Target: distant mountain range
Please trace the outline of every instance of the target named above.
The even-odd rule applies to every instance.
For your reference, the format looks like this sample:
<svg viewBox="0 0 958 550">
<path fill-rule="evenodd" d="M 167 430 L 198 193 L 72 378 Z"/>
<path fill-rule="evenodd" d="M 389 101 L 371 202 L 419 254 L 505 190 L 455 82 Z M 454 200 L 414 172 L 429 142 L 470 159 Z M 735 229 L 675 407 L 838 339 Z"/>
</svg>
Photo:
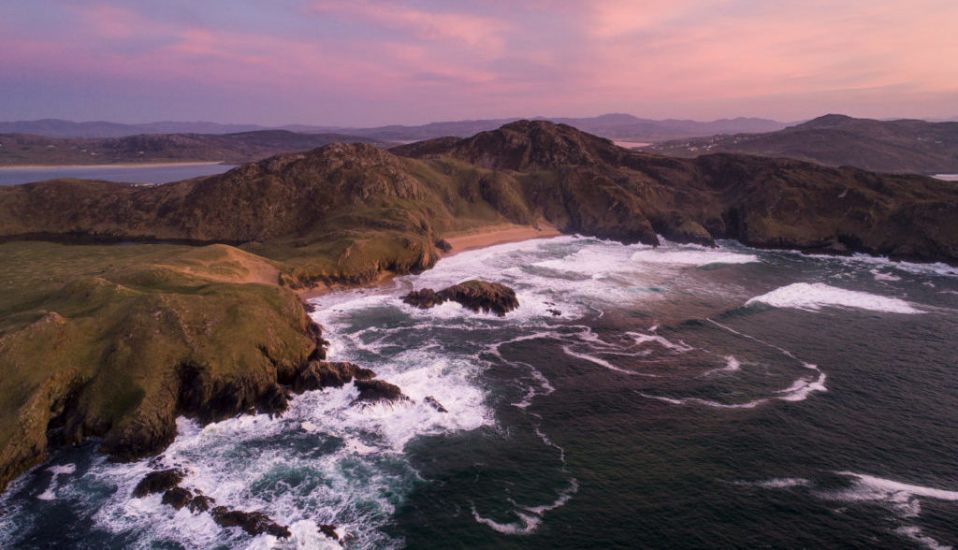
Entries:
<svg viewBox="0 0 958 550">
<path fill-rule="evenodd" d="M 310 150 L 335 142 L 357 142 L 379 144 L 375 139 L 331 133 L 304 134 L 281 130 L 262 130 L 228 134 L 145 134 L 114 138 L 71 138 L 51 137 L 23 134 L 0 134 L 0 166 L 36 164 L 41 165 L 138 163 L 156 162 L 209 161 L 239 163 L 257 160 L 277 154 Z"/>
<path fill-rule="evenodd" d="M 492 130 L 520 118 L 504 118 L 440 122 L 412 126 L 394 125 L 366 128 L 307 125 L 287 125 L 278 127 L 204 122 L 158 122 L 142 124 L 123 124 L 103 121 L 77 122 L 55 119 L 28 121 L 0 122 L 0 134 L 24 134 L 68 138 L 114 138 L 145 134 L 229 134 L 273 129 L 304 133 L 334 133 L 362 137 L 379 141 L 407 142 L 446 136 L 465 137 L 481 131 Z M 723 119 L 707 122 L 674 119 L 660 120 L 645 119 L 626 114 L 606 114 L 601 116 L 580 118 L 550 118 L 554 122 L 567 124 L 581 130 L 612 139 L 642 142 L 709 136 L 724 133 L 770 132 L 784 128 L 786 124 L 768 119 L 754 118 Z"/>
<path fill-rule="evenodd" d="M 774 132 L 715 136 L 706 138 L 684 139 L 653 144 L 645 150 L 671 156 L 690 157 L 719 152 L 743 153 L 773 157 L 787 157 L 832 166 L 848 165 L 874 171 L 904 173 L 958 173 L 958 122 L 932 122 L 908 119 L 885 121 L 854 118 L 842 115 L 831 114 Z"/>
</svg>

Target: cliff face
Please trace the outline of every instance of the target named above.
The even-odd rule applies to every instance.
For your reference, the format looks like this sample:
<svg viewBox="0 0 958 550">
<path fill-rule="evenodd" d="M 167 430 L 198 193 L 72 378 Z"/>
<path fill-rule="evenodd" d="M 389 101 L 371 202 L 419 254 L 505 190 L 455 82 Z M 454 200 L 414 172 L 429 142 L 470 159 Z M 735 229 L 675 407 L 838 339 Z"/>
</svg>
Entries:
<svg viewBox="0 0 958 550">
<path fill-rule="evenodd" d="M 798 161 L 731 155 L 678 159 L 631 152 L 567 126 L 523 121 L 465 139 L 440 139 L 384 151 L 365 145 L 331 145 L 303 154 L 281 155 L 216 176 L 157 186 L 135 186 L 72 180 L 0 188 L 0 247 L 5 262 L 0 267 L 0 347 L 0 486 L 42 458 L 51 444 L 75 444 L 91 436 L 102 437 L 103 449 L 118 457 L 133 457 L 158 451 L 172 439 L 178 413 L 211 420 L 255 409 L 278 412 L 285 405 L 286 391 L 310 361 L 321 354 L 321 341 L 291 289 L 320 283 L 349 285 L 372 281 L 386 273 L 411 273 L 430 267 L 440 255 L 435 245 L 445 232 L 504 222 L 534 225 L 546 220 L 561 230 L 629 242 L 658 243 L 658 235 L 678 241 L 711 244 L 715 238 L 733 238 L 754 246 L 799 248 L 831 252 L 861 251 L 919 260 L 958 263 L 958 186 L 924 177 L 881 175 L 850 168 L 829 168 Z M 79 246 L 42 242 L 43 241 L 183 241 L 194 246 L 152 244 Z"/>
</svg>

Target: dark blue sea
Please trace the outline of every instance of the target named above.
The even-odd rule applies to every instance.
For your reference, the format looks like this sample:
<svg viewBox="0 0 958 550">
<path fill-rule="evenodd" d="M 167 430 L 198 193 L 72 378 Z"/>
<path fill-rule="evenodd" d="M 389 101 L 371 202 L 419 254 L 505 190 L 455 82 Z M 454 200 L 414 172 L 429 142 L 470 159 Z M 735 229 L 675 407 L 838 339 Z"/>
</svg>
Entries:
<svg viewBox="0 0 958 550">
<path fill-rule="evenodd" d="M 398 278 L 390 287 L 328 294 L 317 300 L 314 316 L 331 340 L 330 357 L 372 368 L 383 379 L 399 386 L 412 400 L 395 405 L 353 406 L 354 386 L 299 395 L 282 417 L 246 416 L 202 427 L 181 419 L 179 438 L 157 459 L 111 464 L 87 447 L 63 451 L 13 484 L 0 502 L 0 546 L 10 548 L 339 548 L 317 530 L 319 524 L 335 524 L 347 548 L 945 548 L 958 543 L 958 268 L 900 263 L 863 256 L 840 258 L 755 250 L 729 242 L 716 249 L 674 245 L 653 248 L 571 236 L 495 246 L 448 257 L 423 275 Z M 189 472 L 183 484 L 233 508 L 263 511 L 292 530 L 289 541 L 218 527 L 208 515 L 162 506 L 159 496 L 131 498 L 132 487 L 150 470 L 174 466 Z M 475 276 L 515 287 L 521 306 L 503 318 L 470 312 L 451 302 L 427 312 L 404 305 L 399 298 L 413 288 L 440 288 Z M 430 395 L 448 411 L 439 412 L 424 401 Z"/>
</svg>

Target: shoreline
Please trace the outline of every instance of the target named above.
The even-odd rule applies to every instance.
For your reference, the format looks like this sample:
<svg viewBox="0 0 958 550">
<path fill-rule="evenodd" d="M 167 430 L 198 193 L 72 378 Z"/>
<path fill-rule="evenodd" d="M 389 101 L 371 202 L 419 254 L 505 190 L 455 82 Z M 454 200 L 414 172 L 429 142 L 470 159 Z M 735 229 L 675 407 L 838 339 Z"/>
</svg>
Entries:
<svg viewBox="0 0 958 550">
<path fill-rule="evenodd" d="M 449 252 L 440 254 L 440 259 L 451 257 L 459 253 L 485 248 L 501 244 L 556 237 L 564 235 L 550 224 L 540 221 L 539 228 L 515 224 L 500 224 L 452 234 L 440 237 L 454 247 Z M 353 286 L 337 284 L 321 284 L 305 289 L 295 291 L 299 298 L 305 302 L 324 296 L 333 292 L 360 289 L 368 289 L 382 287 L 392 283 L 395 277 L 401 275 L 391 272 L 381 272 L 376 279 L 365 284 Z"/>
<path fill-rule="evenodd" d="M 10 165 L 4 165 L 0 166 L 0 171 L 9 171 L 20 170 L 37 171 L 55 169 L 67 169 L 71 170 L 80 169 L 121 169 L 144 168 L 182 167 L 199 166 L 206 166 L 223 165 L 228 164 L 224 161 L 185 161 L 181 162 L 155 162 L 133 163 L 128 162 L 124 163 L 106 164 L 52 164 L 48 165 L 38 164 Z"/>
<path fill-rule="evenodd" d="M 441 257 L 450 257 L 462 252 L 484 248 L 491 246 L 536 239 L 556 237 L 563 234 L 552 225 L 540 220 L 537 227 L 514 224 L 505 224 L 485 227 L 477 230 L 450 234 L 441 237 L 453 247 L 448 253 L 444 253 Z"/>
</svg>

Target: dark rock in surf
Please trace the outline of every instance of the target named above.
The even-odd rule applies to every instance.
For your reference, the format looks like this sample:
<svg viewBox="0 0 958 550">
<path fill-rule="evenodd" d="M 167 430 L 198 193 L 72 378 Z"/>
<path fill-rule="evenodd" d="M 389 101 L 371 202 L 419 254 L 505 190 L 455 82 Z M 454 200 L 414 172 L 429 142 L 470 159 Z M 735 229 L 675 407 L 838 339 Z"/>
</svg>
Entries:
<svg viewBox="0 0 958 550">
<path fill-rule="evenodd" d="M 440 239 L 435 242 L 435 247 L 444 253 L 450 252 L 453 248 L 452 244 L 444 239 Z"/>
<path fill-rule="evenodd" d="M 369 403 L 407 401 L 409 398 L 402 393 L 401 389 L 397 386 L 381 380 L 356 380 L 354 383 L 359 391 L 359 395 L 355 401 Z"/>
<path fill-rule="evenodd" d="M 211 515 L 216 523 L 223 527 L 241 527 L 248 535 L 256 536 L 265 533 L 281 538 L 289 538 L 291 534 L 288 528 L 275 522 L 265 514 L 261 512 L 247 512 L 232 510 L 222 506 L 211 509 Z"/>
<path fill-rule="evenodd" d="M 192 493 L 187 489 L 180 487 L 173 487 L 165 492 L 162 498 L 162 503 L 171 506 L 176 509 L 179 510 L 191 504 L 194 499 Z"/>
<path fill-rule="evenodd" d="M 148 474 L 137 484 L 132 493 L 134 497 L 140 498 L 148 495 L 167 491 L 177 486 L 185 477 L 181 471 L 174 469 L 165 470 L 152 472 Z"/>
<path fill-rule="evenodd" d="M 513 289 L 499 283 L 493 283 L 477 280 L 472 280 L 451 286 L 438 292 L 428 288 L 410 292 L 402 299 L 405 303 L 423 309 L 428 309 L 449 301 L 454 301 L 475 312 L 492 312 L 499 316 L 503 316 L 508 312 L 518 308 L 519 302 Z"/>
<path fill-rule="evenodd" d="M 376 376 L 372 370 L 360 367 L 352 363 L 344 362 L 312 361 L 298 373 L 293 385 L 293 390 L 298 393 L 330 387 L 340 387 L 355 380 L 369 380 Z"/>
<path fill-rule="evenodd" d="M 289 405 L 289 397 L 288 390 L 277 384 L 274 384 L 267 388 L 265 392 L 260 395 L 257 401 L 256 408 L 258 412 L 274 415 L 279 414 L 287 410 Z"/>
<path fill-rule="evenodd" d="M 446 408 L 437 400 L 432 396 L 428 396 L 423 399 L 424 404 L 425 403 L 434 409 L 439 412 L 444 413 L 448 412 Z"/>
<path fill-rule="evenodd" d="M 332 540 L 340 541 L 340 537 L 336 531 L 336 526 L 329 524 L 320 524 L 319 527 L 320 532 L 329 538 L 334 539 Z"/>
<path fill-rule="evenodd" d="M 215 502 L 214 498 L 198 494 L 190 501 L 188 505 L 191 512 L 198 513 L 205 512 L 209 510 Z"/>
</svg>

